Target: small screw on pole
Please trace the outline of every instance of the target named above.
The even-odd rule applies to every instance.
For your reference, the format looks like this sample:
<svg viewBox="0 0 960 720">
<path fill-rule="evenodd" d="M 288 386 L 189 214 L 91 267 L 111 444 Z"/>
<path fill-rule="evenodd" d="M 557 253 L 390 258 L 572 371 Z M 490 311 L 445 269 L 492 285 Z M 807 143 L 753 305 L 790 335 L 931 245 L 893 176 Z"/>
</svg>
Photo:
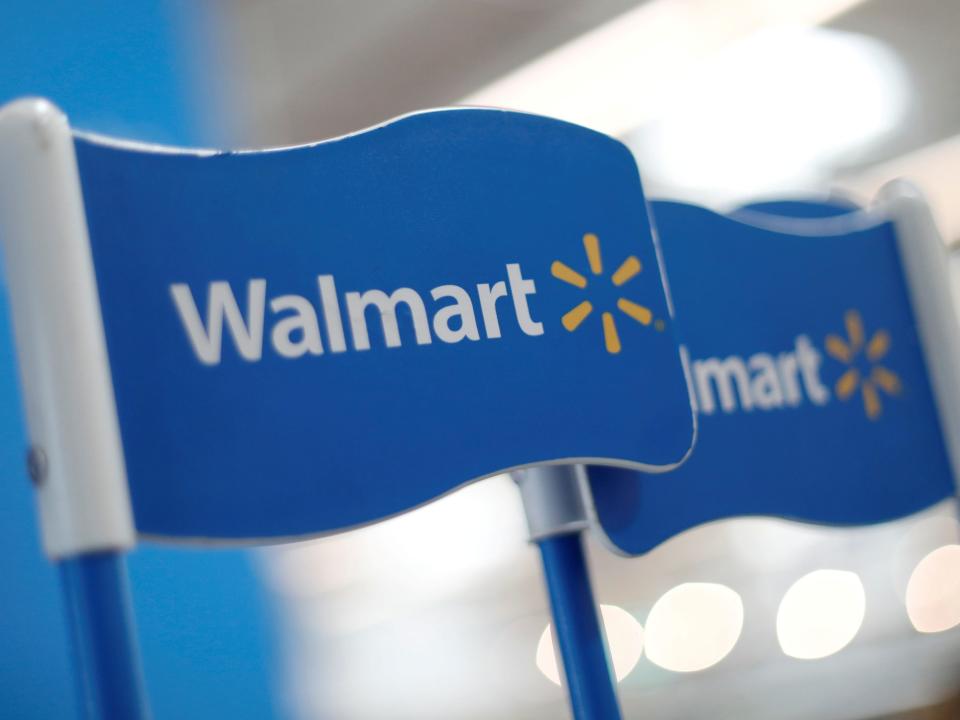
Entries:
<svg viewBox="0 0 960 720">
<path fill-rule="evenodd" d="M 34 446 L 29 449 L 27 455 L 27 470 L 32 484 L 36 487 L 40 487 L 45 479 L 48 471 L 48 464 L 46 455 L 41 448 Z"/>
</svg>

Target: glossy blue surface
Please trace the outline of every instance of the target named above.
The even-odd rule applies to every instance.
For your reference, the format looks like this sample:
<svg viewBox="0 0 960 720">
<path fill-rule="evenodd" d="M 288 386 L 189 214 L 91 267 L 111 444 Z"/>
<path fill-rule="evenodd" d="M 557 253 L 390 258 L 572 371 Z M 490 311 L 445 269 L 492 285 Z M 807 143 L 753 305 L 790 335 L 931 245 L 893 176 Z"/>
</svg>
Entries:
<svg viewBox="0 0 960 720">
<path fill-rule="evenodd" d="M 561 653 L 563 672 L 574 717 L 578 720 L 615 720 L 621 717 L 609 657 L 597 607 L 593 594 L 580 532 L 538 541 L 549 595 L 554 628 Z"/>
<path fill-rule="evenodd" d="M 741 223 L 694 206 L 658 201 L 652 208 L 675 306 L 678 338 L 688 351 L 700 408 L 697 445 L 690 460 L 676 471 L 655 477 L 615 469 L 591 468 L 591 486 L 602 528 L 617 547 L 628 553 L 642 553 L 683 530 L 718 518 L 746 515 L 769 515 L 830 524 L 876 523 L 913 513 L 954 494 L 953 482 L 891 223 L 852 214 L 848 231 L 802 236 L 775 232 Z M 858 315 L 864 336 L 847 362 L 828 350 L 828 335 L 855 349 L 847 319 L 850 310 Z M 808 340 L 807 357 L 818 356 L 814 382 L 783 364 L 785 355 L 800 356 L 801 336 Z M 724 409 L 716 374 L 706 373 L 710 360 L 723 364 L 731 393 Z M 875 379 L 878 366 L 897 376 L 899 388 L 891 386 L 888 375 Z M 863 381 L 870 379 L 877 402 L 871 403 Z M 741 361 L 746 372 L 743 388 L 735 373 Z M 849 372 L 856 381 L 844 389 L 839 379 Z M 785 374 L 792 377 L 795 392 L 788 392 Z"/>
<path fill-rule="evenodd" d="M 191 96 L 202 83 L 199 72 L 190 67 L 191 53 L 184 40 L 189 32 L 203 33 L 206 20 L 199 5 L 185 0 L 131 0 L 95 4 L 62 2 L 55 0 L 14 0 L 0 4 L 0 61 L 0 103 L 29 95 L 50 98 L 69 116 L 72 126 L 155 142 L 182 142 L 195 136 L 199 118 Z"/>
<path fill-rule="evenodd" d="M 0 350 L 0 546 L 3 550 L 4 583 L 0 583 L 0 654 L 4 659 L 0 671 L 0 716 L 30 719 L 77 718 L 68 644 L 68 627 L 62 605 L 56 570 L 43 555 L 40 546 L 34 494 L 24 464 L 27 444 L 23 425 L 7 300 L 4 287 L 0 286 Z"/>
<path fill-rule="evenodd" d="M 137 528 L 149 535 L 227 538 L 262 538 L 320 533 L 376 520 L 414 507 L 470 481 L 517 466 L 571 458 L 659 466 L 680 462 L 692 442 L 692 417 L 635 163 L 625 146 L 608 137 L 561 121 L 504 111 L 459 109 L 416 114 L 340 140 L 286 150 L 206 156 L 144 152 L 78 139 L 77 149 Z M 316 323 L 317 349 L 295 358 L 280 355 L 275 324 L 291 314 L 266 309 L 263 336 L 251 357 L 225 329 L 217 356 L 206 365 L 171 288 L 178 283 L 204 326 L 211 281 L 226 282 L 245 318 L 253 317 L 253 279 L 266 281 L 266 298 L 299 296 Z M 431 297 L 431 288 L 453 284 L 468 293 L 479 328 L 477 337 L 443 342 L 434 316 L 424 339 L 414 340 L 412 307 L 401 303 L 396 317 L 400 346 L 391 348 L 376 310 L 360 313 L 370 332 L 369 348 L 364 350 L 343 293 L 412 288 L 423 300 L 428 317 L 452 303 Z M 477 285 L 501 282 L 512 292 L 499 305 L 495 332 L 481 317 Z M 344 332 L 340 349 L 327 314 L 337 303 L 320 300 L 319 276 L 334 276 Z M 526 307 L 537 331 L 525 329 L 508 267 L 512 263 L 531 284 Z M 573 333 L 564 328 L 560 317 L 587 299 L 596 309 Z M 607 352 L 600 315 L 615 312 L 621 353 Z M 557 259 L 590 278 L 584 290 L 550 274 Z M 582 238 L 589 232 L 599 236 L 603 271 L 591 273 Z M 616 309 L 621 296 L 650 310 L 647 326 Z M 642 265 L 642 272 L 617 286 L 610 277 L 631 256 Z M 462 316 L 447 327 L 465 327 Z M 300 343 L 306 330 L 289 336 Z"/>
<path fill-rule="evenodd" d="M 132 0 L 98 3 L 70 3 L 54 0 L 0 2 L 0 104 L 27 95 L 47 96 L 65 111 L 75 127 L 147 141 L 209 144 L 228 114 L 212 104 L 211 94 L 196 90 L 215 83 L 202 77 L 215 66 L 192 56 L 192 34 L 203 40 L 203 49 L 216 53 L 216 44 L 204 36 L 207 26 L 203 4 L 178 0 Z M 195 720 L 219 717 L 259 720 L 280 716 L 272 696 L 272 686 L 279 669 L 272 642 L 267 599 L 246 552 L 142 547 L 127 558 L 152 709 L 157 720 Z M 25 469 L 25 439 L 5 288 L 0 285 L 0 546 L 3 550 L 4 583 L 0 587 L 0 717 L 21 720 L 68 720 L 79 716 L 69 635 L 57 567 L 42 556 L 34 497 Z"/>
<path fill-rule="evenodd" d="M 66 610 L 69 618 L 80 702 L 84 716 L 90 720 L 144 720 L 150 717 L 135 630 L 124 556 L 117 552 L 98 552 L 63 560 L 59 565 Z"/>
<path fill-rule="evenodd" d="M 274 603 L 263 583 L 252 552 L 239 550 L 158 547 L 143 543 L 127 557 L 147 687 L 154 719 L 199 720 L 222 717 L 234 720 L 264 720 L 289 716 L 277 691 L 284 681 Z"/>
</svg>

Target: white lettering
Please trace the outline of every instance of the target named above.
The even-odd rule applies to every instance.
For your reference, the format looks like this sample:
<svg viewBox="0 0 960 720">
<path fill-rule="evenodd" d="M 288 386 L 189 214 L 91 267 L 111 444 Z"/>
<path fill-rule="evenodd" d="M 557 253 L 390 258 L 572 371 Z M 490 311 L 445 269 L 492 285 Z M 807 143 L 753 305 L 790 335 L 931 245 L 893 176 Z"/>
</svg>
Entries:
<svg viewBox="0 0 960 720">
<path fill-rule="evenodd" d="M 317 278 L 327 334 L 329 350 L 334 353 L 345 352 L 347 348 L 343 327 L 340 308 L 333 276 L 329 275 L 322 275 Z"/>
<path fill-rule="evenodd" d="M 510 285 L 512 297 L 519 326 L 524 333 L 530 336 L 538 336 L 543 334 L 543 323 L 532 321 L 526 297 L 536 293 L 535 281 L 523 278 L 519 264 L 512 263 L 507 265 L 508 278 Z"/>
<path fill-rule="evenodd" d="M 266 280 L 253 278 L 247 284 L 247 318 L 242 315 L 229 283 L 220 281 L 210 283 L 208 291 L 205 326 L 201 318 L 189 286 L 181 283 L 171 285 L 170 290 L 177 309 L 195 353 L 201 362 L 208 365 L 217 365 L 221 359 L 223 324 L 226 319 L 228 329 L 239 355 L 247 361 L 256 361 L 261 358 L 265 307 Z"/>
<path fill-rule="evenodd" d="M 321 355 L 323 350 L 316 313 L 313 306 L 306 298 L 296 295 L 284 295 L 270 301 L 271 312 L 277 313 L 290 310 L 292 314 L 279 320 L 274 326 L 271 335 L 271 341 L 274 348 L 281 356 L 294 359 L 306 354 Z M 300 340 L 293 339 L 294 333 L 300 333 Z"/>
<path fill-rule="evenodd" d="M 444 298 L 452 298 L 454 302 L 439 309 L 435 314 L 433 320 L 434 333 L 442 341 L 448 343 L 455 343 L 467 338 L 475 341 L 480 339 L 477 323 L 471 298 L 463 288 L 455 285 L 444 285 L 433 289 L 430 294 L 435 301 Z M 455 318 L 459 319 L 458 328 L 452 328 L 449 322 Z"/>
<path fill-rule="evenodd" d="M 797 356 L 808 398 L 816 405 L 824 405 L 830 398 L 830 391 L 821 383 L 819 375 L 819 369 L 822 357 L 820 353 L 813 346 L 809 338 L 805 335 L 801 335 L 796 338 L 795 344 Z"/>
<path fill-rule="evenodd" d="M 734 412 L 738 407 L 734 394 L 734 383 L 736 384 L 742 408 L 747 411 L 751 410 L 753 405 L 750 394 L 749 377 L 746 366 L 740 358 L 732 356 L 723 361 L 713 358 L 693 362 L 693 370 L 699 402 L 698 406 L 703 413 L 712 414 L 717 407 L 711 384 L 711 379 L 716 386 L 721 408 L 728 413 Z"/>
<path fill-rule="evenodd" d="M 802 400 L 802 396 L 799 383 L 799 369 L 796 357 L 793 352 L 783 352 L 778 357 L 778 364 L 782 389 L 785 403 L 791 407 L 795 407 L 799 406 Z"/>
<path fill-rule="evenodd" d="M 718 403 L 723 412 L 731 413 L 739 409 L 750 411 L 754 409 L 769 410 L 799 406 L 803 399 L 802 387 L 810 401 L 816 405 L 824 405 L 830 400 L 830 391 L 820 380 L 820 365 L 823 357 L 805 334 L 795 338 L 795 351 L 781 353 L 775 357 L 768 353 L 756 353 L 745 360 L 734 355 L 725 359 L 709 358 L 692 362 L 695 389 L 700 411 L 709 415 L 715 411 Z"/>
<path fill-rule="evenodd" d="M 485 284 L 478 284 L 477 288 L 486 336 L 489 339 L 501 338 L 501 332 L 496 307 L 496 301 L 507 295 L 506 285 L 502 280 L 493 285 Z"/>
<path fill-rule="evenodd" d="M 386 347 L 400 347 L 402 343 L 397 318 L 397 306 L 402 303 L 407 306 L 411 317 L 417 344 L 429 344 L 432 340 L 424 304 L 419 294 L 411 288 L 399 288 L 389 295 L 380 290 L 370 290 L 363 293 L 349 292 L 345 294 L 347 309 L 355 350 L 362 351 L 371 349 L 366 319 L 366 309 L 371 306 L 375 307 L 380 317 Z"/>
<path fill-rule="evenodd" d="M 764 353 L 758 353 L 750 358 L 748 363 L 750 370 L 755 372 L 750 384 L 753 403 L 758 408 L 766 410 L 783 407 L 783 394 L 780 383 L 775 362 L 771 355 Z"/>
<path fill-rule="evenodd" d="M 506 264 L 507 280 L 476 284 L 477 298 L 460 285 L 446 284 L 430 289 L 430 296 L 437 304 L 427 308 L 419 292 L 409 287 L 401 287 L 389 293 L 379 289 L 339 293 L 333 275 L 316 275 L 318 295 L 310 298 L 293 293 L 266 298 L 266 279 L 252 279 L 247 282 L 245 311 L 241 310 L 230 283 L 223 281 L 210 282 L 206 290 L 206 306 L 202 314 L 189 285 L 182 283 L 171 284 L 170 293 L 192 349 L 202 363 L 213 366 L 221 362 L 225 331 L 229 334 L 239 356 L 248 361 L 260 360 L 264 350 L 264 332 L 269 334 L 268 350 L 288 359 L 347 352 L 348 346 L 344 326 L 348 324 L 353 350 L 364 351 L 371 350 L 370 327 L 372 308 L 378 318 L 385 348 L 401 347 L 406 334 L 410 332 L 418 345 L 432 344 L 434 336 L 443 343 L 482 340 L 475 300 L 478 300 L 486 339 L 500 339 L 503 330 L 497 307 L 498 300 L 511 296 L 518 326 L 525 335 L 535 336 L 544 334 L 544 325 L 532 318 L 530 299 L 536 292 L 535 281 L 524 277 L 520 264 Z"/>
</svg>

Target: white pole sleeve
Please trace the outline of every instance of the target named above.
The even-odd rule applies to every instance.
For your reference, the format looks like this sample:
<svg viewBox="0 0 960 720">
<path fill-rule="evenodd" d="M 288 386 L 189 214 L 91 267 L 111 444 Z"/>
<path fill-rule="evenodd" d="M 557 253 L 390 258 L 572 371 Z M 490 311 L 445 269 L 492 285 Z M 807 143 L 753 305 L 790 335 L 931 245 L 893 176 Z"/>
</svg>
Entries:
<svg viewBox="0 0 960 720">
<path fill-rule="evenodd" d="M 565 465 L 531 467 L 511 474 L 519 487 L 527 521 L 529 538 L 533 542 L 556 536 L 578 532 L 590 528 L 589 508 L 586 499 L 586 483 L 583 466 Z"/>
<path fill-rule="evenodd" d="M 31 451 L 31 472 L 37 484 L 44 549 L 54 559 L 92 551 L 129 548 L 136 542 L 108 358 L 72 135 L 65 115 L 46 100 L 25 98 L 0 108 L 0 236 L 6 260 L 5 273 L 10 302 Z"/>
<path fill-rule="evenodd" d="M 947 248 L 941 237 L 929 207 L 918 188 L 905 181 L 897 180 L 885 185 L 879 192 L 877 202 L 888 207 L 897 231 L 897 240 L 909 292 L 941 421 L 955 480 L 960 482 L 960 329 L 950 286 Z"/>
</svg>

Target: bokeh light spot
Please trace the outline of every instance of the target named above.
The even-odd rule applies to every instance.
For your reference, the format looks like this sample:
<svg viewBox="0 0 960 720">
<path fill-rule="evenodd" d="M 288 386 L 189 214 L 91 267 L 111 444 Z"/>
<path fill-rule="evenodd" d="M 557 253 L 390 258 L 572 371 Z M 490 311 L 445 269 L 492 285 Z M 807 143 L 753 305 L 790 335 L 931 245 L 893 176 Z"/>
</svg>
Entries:
<svg viewBox="0 0 960 720">
<path fill-rule="evenodd" d="M 917 565 L 907 584 L 906 607 L 909 619 L 917 631 L 924 633 L 933 633 L 945 631 L 960 624 L 960 545 L 953 544 L 940 547 L 927 554 Z"/>
<path fill-rule="evenodd" d="M 865 592 L 859 576 L 855 572 L 827 569 L 812 571 L 795 582 L 783 597 L 777 615 L 777 636 L 783 652 L 790 657 L 808 660 L 824 658 L 839 652 L 851 642 L 859 631 L 865 615 Z"/>
<path fill-rule="evenodd" d="M 724 585 L 711 583 L 685 583 L 671 589 L 656 602 L 647 618 L 645 647 L 648 658 L 660 667 L 677 672 L 693 672 L 711 667 L 725 658 L 737 643 L 743 629 L 744 611 L 742 600 L 738 593 Z"/>
<path fill-rule="evenodd" d="M 600 609 L 615 675 L 618 682 L 627 676 L 636 666 L 643 654 L 644 640 L 644 631 L 642 626 L 629 612 L 618 606 L 601 604 Z M 549 622 L 540 637 L 536 652 L 536 665 L 547 678 L 558 685 L 562 685 L 562 681 L 559 664 L 555 653 L 552 627 Z"/>
</svg>

